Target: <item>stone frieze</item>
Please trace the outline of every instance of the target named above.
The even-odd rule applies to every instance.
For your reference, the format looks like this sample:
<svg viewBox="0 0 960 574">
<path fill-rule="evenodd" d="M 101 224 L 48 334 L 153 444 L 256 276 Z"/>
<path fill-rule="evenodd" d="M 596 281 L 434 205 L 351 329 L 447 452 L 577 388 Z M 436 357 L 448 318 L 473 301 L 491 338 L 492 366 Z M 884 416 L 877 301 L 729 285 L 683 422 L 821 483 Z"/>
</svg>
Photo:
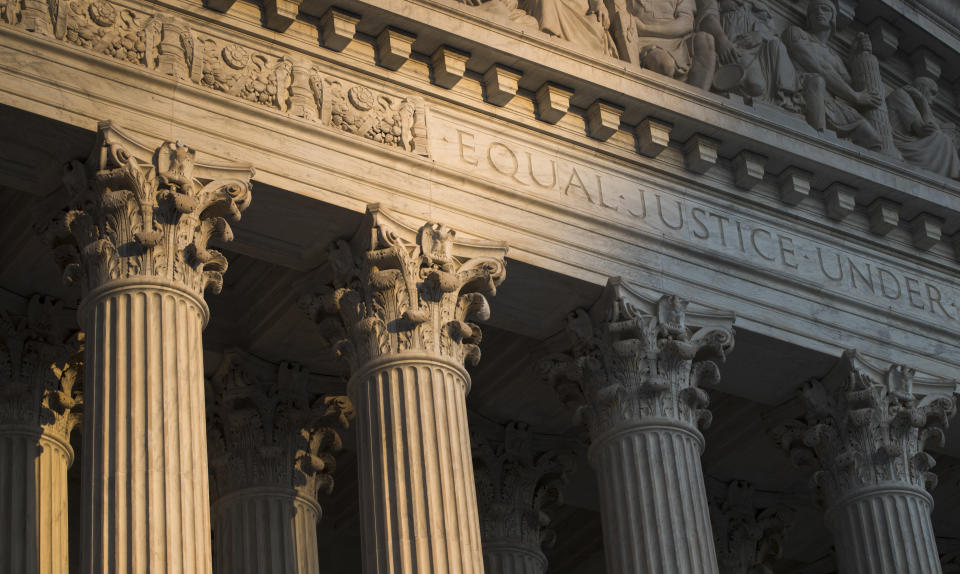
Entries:
<svg viewBox="0 0 960 574">
<path fill-rule="evenodd" d="M 37 5 L 33 13 L 21 8 L 18 2 L 6 2 L 0 12 L 0 22 L 54 38 L 119 60 L 173 77 L 296 117 L 308 120 L 380 143 L 424 156 L 428 155 L 426 131 L 426 106 L 421 98 L 393 94 L 323 74 L 307 58 L 289 53 L 271 53 L 194 30 L 186 21 L 170 13 L 154 12 L 104 0 L 75 0 L 48 4 L 42 0 L 32 0 L 24 5 Z"/>
</svg>

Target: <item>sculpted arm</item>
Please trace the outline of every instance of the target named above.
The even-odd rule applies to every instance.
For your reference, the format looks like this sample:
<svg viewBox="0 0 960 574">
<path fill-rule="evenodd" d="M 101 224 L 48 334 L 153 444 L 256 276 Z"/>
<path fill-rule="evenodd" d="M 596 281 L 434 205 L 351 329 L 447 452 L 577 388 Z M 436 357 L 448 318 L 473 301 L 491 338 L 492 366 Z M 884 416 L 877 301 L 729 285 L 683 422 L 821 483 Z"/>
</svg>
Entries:
<svg viewBox="0 0 960 574">
<path fill-rule="evenodd" d="M 726 64 L 736 62 L 739 57 L 737 49 L 729 39 L 723 30 L 719 15 L 719 10 L 717 0 L 698 0 L 697 5 L 698 13 L 700 16 L 699 29 L 714 37 L 718 56 L 721 63 Z"/>
<path fill-rule="evenodd" d="M 799 37 L 795 34 L 788 34 L 784 39 L 791 57 L 803 70 L 820 75 L 824 80 L 828 91 L 838 97 L 860 106 L 877 107 L 873 100 L 880 98 L 866 92 L 857 92 L 836 69 L 818 55 L 811 42 Z"/>
</svg>

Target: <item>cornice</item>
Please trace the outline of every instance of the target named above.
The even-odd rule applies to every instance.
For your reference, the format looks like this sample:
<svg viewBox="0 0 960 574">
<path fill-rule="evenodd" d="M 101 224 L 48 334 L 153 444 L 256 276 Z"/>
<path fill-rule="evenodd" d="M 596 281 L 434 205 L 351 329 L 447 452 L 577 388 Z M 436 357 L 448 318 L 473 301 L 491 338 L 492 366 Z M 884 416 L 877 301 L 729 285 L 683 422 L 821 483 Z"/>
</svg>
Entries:
<svg viewBox="0 0 960 574">
<path fill-rule="evenodd" d="M 661 233 L 617 218 L 528 194 L 483 177 L 467 177 L 465 172 L 404 150 L 380 144 L 186 82 L 31 33 L 0 27 L 4 56 L 0 69 L 9 81 L 0 83 L 3 102 L 90 129 L 105 115 L 118 118 L 144 138 L 161 140 L 177 133 L 218 158 L 256 160 L 260 182 L 360 212 L 368 202 L 384 201 L 417 219 L 442 216 L 452 224 L 475 235 L 509 240 L 513 258 L 599 284 L 609 275 L 623 275 L 654 290 L 665 290 L 739 311 L 742 326 L 826 352 L 838 352 L 837 345 L 856 346 L 875 357 L 878 349 L 896 348 L 896 360 L 935 373 L 951 372 L 954 354 L 931 351 L 953 337 L 954 330 L 912 317 L 898 317 L 889 333 L 890 317 L 875 305 L 779 274 L 698 250 L 691 243 L 666 241 Z M 953 282 L 954 273 L 945 245 L 924 254 L 888 237 L 866 235 L 861 212 L 839 224 L 818 220 L 813 200 L 799 210 L 776 203 L 769 185 L 760 193 L 736 194 L 715 169 L 705 177 L 676 170 L 676 149 L 663 159 L 653 160 L 635 155 L 617 141 L 607 142 L 605 154 L 588 147 L 585 134 L 574 138 L 572 126 L 560 126 L 557 149 L 580 160 L 610 166 L 621 174 L 642 172 L 652 183 L 677 194 L 758 216 L 761 224 L 787 220 L 800 224 L 804 233 L 832 245 L 846 246 L 863 255 L 872 254 L 910 270 L 935 275 L 938 281 Z M 443 98 L 426 96 L 432 117 L 441 110 L 458 121 L 484 118 L 478 94 L 458 89 Z M 735 283 L 749 280 L 751 289 L 771 292 L 748 300 L 730 284 L 705 281 L 689 272 L 695 268 L 723 268 Z M 504 120 L 501 132 L 523 138 L 536 120 L 522 120 L 523 110 L 510 108 L 490 120 Z M 357 73 L 319 57 L 315 63 L 344 75 Z M 644 257 L 625 257 L 625 250 L 642 246 Z M 693 264 L 665 267 L 662 263 L 678 257 Z M 605 252 L 597 253 L 588 246 L 602 237 Z M 856 333 L 840 344 L 837 333 Z M 376 170 L 358 169 L 360 165 L 382 166 Z M 470 196 L 470 206 L 458 200 Z M 527 220 L 515 220 L 522 210 Z M 320 168 L 326 177 L 316 178 Z"/>
<path fill-rule="evenodd" d="M 462 97 L 463 89 L 446 89 L 430 83 L 427 70 L 405 65 L 395 73 L 376 65 L 374 35 L 385 25 L 407 27 L 407 31 L 418 35 L 410 61 L 425 62 L 440 42 L 470 55 L 464 77 L 475 78 L 495 63 L 527 73 L 520 80 L 521 93 L 551 82 L 572 89 L 572 113 L 580 114 L 595 101 L 609 102 L 623 108 L 621 132 L 603 144 L 582 136 L 583 125 L 555 126 L 534 120 L 534 128 L 593 148 L 602 153 L 622 154 L 619 148 L 641 120 L 649 116 L 673 124 L 673 141 L 684 141 L 692 134 L 703 134 L 719 140 L 721 155 L 731 157 L 744 150 L 779 159 L 779 167 L 794 166 L 816 173 L 823 186 L 837 181 L 900 202 L 914 201 L 948 219 L 948 229 L 953 227 L 960 209 L 960 183 L 948 180 L 846 142 L 818 134 L 797 117 L 768 106 L 749 106 L 640 69 L 614 58 L 586 54 L 538 33 L 531 33 L 504 23 L 494 23 L 450 0 L 383 0 L 372 2 L 349 0 L 335 4 L 337 8 L 359 16 L 356 40 L 343 51 L 316 49 L 316 34 L 304 33 L 331 4 L 320 0 L 301 5 L 301 18 L 283 34 L 268 33 L 273 42 L 308 51 L 338 64 L 494 115 L 501 115 L 508 121 L 535 119 L 531 108 L 524 119 L 512 118 L 499 107 Z M 248 10 L 243 14 L 212 15 L 211 19 L 251 35 L 266 37 L 256 14 Z M 183 11 L 184 3 L 166 0 L 160 4 Z"/>
</svg>

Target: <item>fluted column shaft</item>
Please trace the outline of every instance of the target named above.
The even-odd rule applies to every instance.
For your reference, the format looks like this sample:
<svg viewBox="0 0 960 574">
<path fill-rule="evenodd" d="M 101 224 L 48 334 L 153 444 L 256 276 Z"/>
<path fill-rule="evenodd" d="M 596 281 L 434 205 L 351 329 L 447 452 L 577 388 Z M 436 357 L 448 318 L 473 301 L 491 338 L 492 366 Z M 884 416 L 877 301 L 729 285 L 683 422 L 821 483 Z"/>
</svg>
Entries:
<svg viewBox="0 0 960 574">
<path fill-rule="evenodd" d="M 221 498 L 213 506 L 214 543 L 217 559 L 213 572 L 220 574 L 317 574 L 320 570 L 316 540 L 316 525 L 321 513 L 318 503 L 299 496 L 293 489 L 265 488 L 249 488 Z"/>
<path fill-rule="evenodd" d="M 211 567 L 207 447 L 205 433 L 204 389 L 201 333 L 208 309 L 200 297 L 174 286 L 138 280 L 131 282 L 120 280 L 88 294 L 81 304 L 80 319 L 87 332 L 86 371 L 87 415 L 83 437 L 84 524 L 83 569 L 85 574 L 210 573 Z"/>
<path fill-rule="evenodd" d="M 839 570 L 843 574 L 940 574 L 942 570 L 931 519 L 932 499 L 925 491 L 904 486 L 881 486 L 866 489 L 829 508 L 827 512 L 827 523 L 834 536 Z"/>
<path fill-rule="evenodd" d="M 704 441 L 700 432 L 669 421 L 648 421 L 615 429 L 594 441 L 590 451 L 590 460 L 598 479 L 607 571 L 612 574 L 717 574 L 718 568 L 700 457 Z"/>
<path fill-rule="evenodd" d="M 547 567 L 547 560 L 542 552 L 532 550 L 519 545 L 488 543 L 483 546 L 483 560 L 486 574 L 545 574 Z"/>
<path fill-rule="evenodd" d="M 364 573 L 483 573 L 483 565 L 475 488 L 465 402 L 470 377 L 460 365 L 426 355 L 407 353 L 370 361 L 351 378 L 349 389 L 357 413 L 358 457 L 362 518 Z"/>
<path fill-rule="evenodd" d="M 41 433 L 28 427 L 7 426 L 0 428 L 0 518 L 4 522 L 0 539 L 0 571 L 46 574 L 62 574 L 68 571 L 67 471 L 74 460 L 73 450 L 67 442 L 51 433 Z"/>
</svg>

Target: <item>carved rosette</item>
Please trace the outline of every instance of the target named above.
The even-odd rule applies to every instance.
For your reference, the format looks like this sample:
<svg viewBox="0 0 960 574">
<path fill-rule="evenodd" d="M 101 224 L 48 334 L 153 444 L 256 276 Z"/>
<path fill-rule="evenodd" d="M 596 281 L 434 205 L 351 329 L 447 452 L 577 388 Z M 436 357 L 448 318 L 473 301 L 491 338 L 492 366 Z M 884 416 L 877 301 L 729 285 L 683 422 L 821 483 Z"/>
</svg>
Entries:
<svg viewBox="0 0 960 574">
<path fill-rule="evenodd" d="M 84 295 L 115 280 L 139 278 L 171 284 L 197 295 L 208 289 L 215 293 L 219 292 L 227 262 L 222 254 L 207 247 L 211 239 L 232 240 L 231 221 L 237 221 L 250 202 L 250 180 L 254 169 L 244 165 L 207 165 L 197 162 L 197 151 L 179 142 L 166 142 L 154 150 L 141 145 L 108 122 L 99 125 L 98 143 L 87 162 L 71 161 L 64 170 L 64 185 L 71 197 L 70 206 L 48 231 L 56 258 L 68 283 L 80 283 Z"/>
<path fill-rule="evenodd" d="M 846 351 L 831 372 L 821 379 L 808 382 L 800 392 L 806 411 L 802 419 L 789 422 L 774 431 L 775 438 L 798 466 L 814 467 L 813 481 L 829 505 L 866 487 L 881 486 L 913 487 L 918 490 L 935 488 L 937 480 L 932 470 L 936 462 L 925 450 L 929 440 L 942 445 L 949 419 L 956 413 L 959 388 L 948 396 L 927 396 L 921 399 L 913 393 L 915 371 L 896 364 L 883 370 L 866 362 L 857 352 Z"/>
<path fill-rule="evenodd" d="M 562 400 L 576 409 L 576 419 L 584 422 L 594 439 L 623 425 L 655 420 L 670 421 L 695 429 L 707 427 L 713 418 L 707 407 L 710 399 L 701 386 L 719 381 L 720 375 L 715 360 L 722 361 L 734 346 L 733 314 L 704 311 L 688 312 L 688 303 L 675 296 L 663 296 L 656 302 L 633 292 L 620 278 L 611 278 L 600 299 L 590 310 L 578 309 L 569 316 L 567 324 L 573 347 L 571 355 L 554 355 L 541 363 L 542 372 L 554 385 Z"/>
<path fill-rule="evenodd" d="M 754 488 L 746 481 L 732 481 L 728 486 L 723 498 L 711 500 L 711 520 L 713 527 L 719 566 L 721 574 L 772 574 L 774 561 L 782 555 L 783 541 L 793 518 L 793 513 L 785 507 L 779 506 L 764 508 L 758 507 L 754 500 Z"/>
<path fill-rule="evenodd" d="M 353 374 L 373 359 L 407 353 L 425 354 L 460 365 L 479 362 L 481 330 L 474 322 L 489 319 L 490 311 L 485 295 L 495 295 L 497 286 L 505 279 L 506 244 L 490 242 L 463 242 L 455 244 L 456 232 L 441 223 L 428 223 L 414 231 L 377 206 L 369 206 L 363 225 L 351 241 L 338 241 L 331 247 L 329 259 L 334 281 L 324 290 L 301 299 L 302 306 L 321 326 L 329 341 L 348 362 Z"/>
<path fill-rule="evenodd" d="M 60 303 L 45 297 L 33 296 L 28 303 L 26 317 L 16 318 L 0 310 L 0 427 L 13 427 L 32 430 L 55 438 L 68 448 L 70 434 L 80 421 L 83 339 L 83 332 L 68 333 L 59 323 Z"/>
<path fill-rule="evenodd" d="M 481 536 L 485 549 L 495 545 L 519 546 L 534 554 L 542 556 L 541 547 L 553 545 L 556 535 L 549 527 L 551 519 L 547 512 L 551 507 L 562 504 L 562 488 L 568 474 L 574 470 L 575 460 L 572 454 L 553 451 L 538 453 L 534 450 L 532 433 L 527 425 L 513 421 L 505 426 L 502 440 L 491 440 L 477 435 L 473 437 L 473 459 L 479 509 Z M 543 557 L 544 570 L 547 563 Z"/>
<path fill-rule="evenodd" d="M 308 371 L 289 362 L 276 366 L 234 349 L 227 354 L 208 384 L 208 427 L 207 432 L 211 477 L 211 492 L 214 500 L 241 490 L 259 487 L 293 489 L 301 496 L 315 502 L 320 491 L 331 492 L 334 486 L 335 456 L 343 448 L 337 428 L 347 428 L 353 416 L 353 407 L 347 397 L 322 395 L 311 389 Z"/>
</svg>

